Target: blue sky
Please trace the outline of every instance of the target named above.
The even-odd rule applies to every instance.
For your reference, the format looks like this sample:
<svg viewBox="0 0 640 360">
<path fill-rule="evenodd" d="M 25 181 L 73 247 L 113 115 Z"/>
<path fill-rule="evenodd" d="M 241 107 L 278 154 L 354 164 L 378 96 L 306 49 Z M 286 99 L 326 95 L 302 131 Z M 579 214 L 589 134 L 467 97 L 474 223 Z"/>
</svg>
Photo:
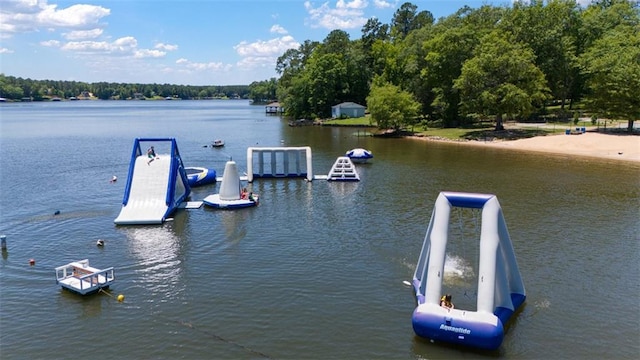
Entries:
<svg viewBox="0 0 640 360">
<path fill-rule="evenodd" d="M 390 23 L 394 12 L 406 1 L 378 0 L 334 0 L 330 1 L 278 0 L 118 0 L 0 0 L 0 72 L 6 75 L 41 80 L 62 80 L 90 82 L 151 83 L 190 85 L 228 85 L 247 84 L 277 76 L 275 69 L 276 59 L 289 48 L 297 48 L 304 40 L 322 41 L 331 30 L 340 29 L 349 33 L 352 40 L 361 37 L 361 28 L 369 18 L 376 17 L 383 23 Z M 422 0 L 410 2 L 418 6 L 418 11 L 428 10 L 437 18 L 449 15 L 465 5 L 476 8 L 486 3 L 504 4 L 504 1 L 489 1 Z"/>
</svg>

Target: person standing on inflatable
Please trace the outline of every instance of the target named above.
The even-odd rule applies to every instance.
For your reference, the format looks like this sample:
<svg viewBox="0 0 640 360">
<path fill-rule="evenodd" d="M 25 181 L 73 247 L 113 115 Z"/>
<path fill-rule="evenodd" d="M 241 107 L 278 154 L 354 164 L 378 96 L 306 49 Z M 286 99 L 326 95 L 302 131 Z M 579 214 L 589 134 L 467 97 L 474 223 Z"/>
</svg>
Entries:
<svg viewBox="0 0 640 360">
<path fill-rule="evenodd" d="M 154 159 L 158 159 L 157 155 L 156 154 L 153 146 L 152 146 L 148 149 L 147 154 L 150 159 L 148 161 L 148 165 L 150 165 L 150 164 Z"/>
</svg>

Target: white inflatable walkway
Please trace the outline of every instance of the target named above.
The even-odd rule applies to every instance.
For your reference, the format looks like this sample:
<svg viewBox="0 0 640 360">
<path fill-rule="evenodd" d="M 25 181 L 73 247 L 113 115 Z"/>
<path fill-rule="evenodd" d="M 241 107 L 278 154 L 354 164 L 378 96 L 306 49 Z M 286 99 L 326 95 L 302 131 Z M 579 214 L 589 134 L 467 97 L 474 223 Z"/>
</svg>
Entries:
<svg viewBox="0 0 640 360">
<path fill-rule="evenodd" d="M 185 175 L 183 166 L 173 139 L 136 139 L 133 153 L 121 212 L 114 222 L 119 225 L 136 224 L 161 224 L 186 198 L 190 192 L 188 185 L 184 179 Z M 145 142 L 156 141 L 171 141 L 171 154 L 158 154 L 157 158 L 150 162 L 146 152 L 142 155 L 141 141 Z"/>
</svg>

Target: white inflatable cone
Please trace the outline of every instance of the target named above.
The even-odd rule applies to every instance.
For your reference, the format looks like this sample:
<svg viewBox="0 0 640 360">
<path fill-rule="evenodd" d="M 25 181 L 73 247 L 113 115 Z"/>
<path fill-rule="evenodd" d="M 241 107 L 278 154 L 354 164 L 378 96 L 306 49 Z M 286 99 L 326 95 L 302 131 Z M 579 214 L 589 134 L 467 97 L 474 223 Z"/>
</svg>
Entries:
<svg viewBox="0 0 640 360">
<path fill-rule="evenodd" d="M 225 166 L 225 167 L 221 184 L 219 196 L 220 200 L 226 200 L 224 201 L 235 200 L 239 200 L 240 196 L 241 188 L 239 175 L 237 169 L 236 163 L 233 161 L 228 161 Z"/>
</svg>

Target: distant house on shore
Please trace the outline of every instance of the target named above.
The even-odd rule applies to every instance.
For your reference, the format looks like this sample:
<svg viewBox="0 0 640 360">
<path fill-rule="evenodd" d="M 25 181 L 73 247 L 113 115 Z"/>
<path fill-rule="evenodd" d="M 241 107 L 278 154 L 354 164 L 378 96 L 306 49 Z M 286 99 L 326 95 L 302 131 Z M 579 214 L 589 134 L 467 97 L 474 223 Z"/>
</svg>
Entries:
<svg viewBox="0 0 640 360">
<path fill-rule="evenodd" d="M 332 118 L 350 117 L 353 118 L 364 117 L 366 107 L 352 102 L 345 102 L 332 106 Z"/>
<path fill-rule="evenodd" d="M 280 114 L 284 112 L 284 110 L 279 102 L 274 102 L 267 104 L 265 107 L 265 112 L 268 114 Z"/>
<path fill-rule="evenodd" d="M 77 99 L 82 100 L 87 100 L 93 98 L 93 93 L 92 93 L 88 91 L 82 91 L 80 95 L 77 98 Z"/>
</svg>

